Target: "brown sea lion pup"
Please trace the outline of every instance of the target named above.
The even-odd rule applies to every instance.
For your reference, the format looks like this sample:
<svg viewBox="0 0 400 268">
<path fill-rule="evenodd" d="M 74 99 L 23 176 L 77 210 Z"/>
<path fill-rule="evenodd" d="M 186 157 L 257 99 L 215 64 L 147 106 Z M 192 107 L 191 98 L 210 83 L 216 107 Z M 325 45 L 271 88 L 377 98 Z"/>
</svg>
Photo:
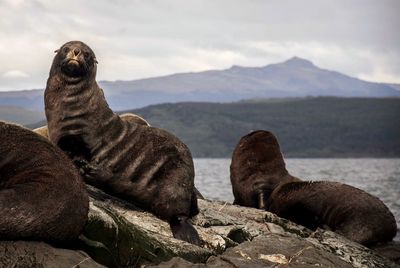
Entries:
<svg viewBox="0 0 400 268">
<path fill-rule="evenodd" d="M 290 220 L 314 230 L 318 227 L 323 227 L 326 225 L 333 231 L 361 244 L 368 245 L 380 242 L 384 242 L 392 240 L 397 231 L 397 227 L 395 219 L 393 215 L 381 200 L 357 188 L 336 182 L 321 181 L 317 182 L 292 182 L 279 185 L 272 193 L 267 203 L 267 210 L 276 214 L 279 216 Z"/>
<path fill-rule="evenodd" d="M 25 128 L 0 121 L 0 240 L 37 240 L 57 242 L 76 239 L 83 229 L 88 217 L 89 198 L 83 182 L 78 171 L 71 161 L 61 150 L 42 137 Z"/>
<path fill-rule="evenodd" d="M 45 93 L 45 110 L 48 123 L 50 140 L 66 151 L 73 160 L 85 170 L 84 180 L 88 183 L 102 189 L 107 192 L 132 202 L 168 221 L 171 227 L 174 237 L 196 244 L 201 244 L 197 231 L 187 220 L 198 213 L 197 200 L 194 191 L 194 169 L 193 162 L 189 149 L 177 138 L 164 130 L 123 120 L 110 109 L 95 79 L 96 75 L 96 58 L 92 50 L 84 43 L 77 41 L 72 41 L 63 45 L 57 52 L 52 65 Z"/>
<path fill-rule="evenodd" d="M 122 120 L 139 124 L 146 126 L 150 126 L 150 124 L 143 118 L 135 114 L 131 113 L 126 113 L 119 115 Z M 47 125 L 41 127 L 33 129 L 34 132 L 48 139 L 49 137 L 48 133 L 48 129 Z"/>
<path fill-rule="evenodd" d="M 284 160 L 280 148 L 279 144 L 276 138 L 271 132 L 260 130 L 249 133 L 241 138 L 233 152 L 230 170 L 230 175 L 234 198 L 234 204 L 263 209 L 265 208 L 265 204 L 271 193 L 279 184 L 294 181 L 300 181 L 299 179 L 290 175 L 286 169 Z"/>
</svg>

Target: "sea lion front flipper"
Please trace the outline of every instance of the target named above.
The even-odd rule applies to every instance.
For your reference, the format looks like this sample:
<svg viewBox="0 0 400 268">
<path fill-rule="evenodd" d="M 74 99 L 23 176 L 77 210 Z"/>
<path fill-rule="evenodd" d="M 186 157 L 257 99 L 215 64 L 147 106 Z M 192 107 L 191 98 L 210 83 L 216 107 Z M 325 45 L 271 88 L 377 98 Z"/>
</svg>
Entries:
<svg viewBox="0 0 400 268">
<path fill-rule="evenodd" d="M 112 180 L 114 176 L 111 170 L 108 169 L 103 167 L 98 166 L 94 164 L 83 161 L 82 160 L 80 168 L 81 174 L 85 182 L 94 186 L 98 186 L 97 185 L 99 182 L 112 181 Z"/>
<path fill-rule="evenodd" d="M 182 240 L 187 242 L 193 244 L 200 246 L 202 244 L 197 231 L 193 226 L 193 225 L 188 222 L 188 217 L 186 216 L 175 216 L 170 222 L 170 227 L 174 238 Z"/>
</svg>

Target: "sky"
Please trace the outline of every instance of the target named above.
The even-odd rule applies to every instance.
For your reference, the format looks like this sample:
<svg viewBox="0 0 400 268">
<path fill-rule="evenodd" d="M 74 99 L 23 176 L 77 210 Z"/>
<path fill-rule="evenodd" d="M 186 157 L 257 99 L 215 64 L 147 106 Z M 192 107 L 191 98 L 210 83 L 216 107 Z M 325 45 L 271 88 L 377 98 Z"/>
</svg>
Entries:
<svg viewBox="0 0 400 268">
<path fill-rule="evenodd" d="M 227 69 L 233 65 L 250 66 L 262 66 L 283 61 L 295 56 L 310 60 L 319 67 L 338 71 L 367 81 L 400 83 L 400 1 L 396 0 L 203 0 L 71 0 L 66 1 L 48 0 L 0 0 L 0 91 L 44 88 L 55 50 L 67 41 L 78 40 L 85 42 L 93 49 L 99 62 L 97 80 L 130 80 L 171 74 L 181 72 L 194 72 L 215 69 Z"/>
</svg>

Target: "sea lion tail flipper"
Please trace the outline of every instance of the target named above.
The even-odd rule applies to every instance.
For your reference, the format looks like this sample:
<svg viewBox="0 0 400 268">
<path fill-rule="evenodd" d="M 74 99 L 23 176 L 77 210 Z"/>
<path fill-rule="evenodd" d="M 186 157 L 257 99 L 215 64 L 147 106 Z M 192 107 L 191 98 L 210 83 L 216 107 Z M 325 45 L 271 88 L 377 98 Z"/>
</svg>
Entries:
<svg viewBox="0 0 400 268">
<path fill-rule="evenodd" d="M 170 225 L 172 233 L 174 238 L 182 240 L 196 245 L 201 246 L 201 241 L 197 231 L 193 226 L 193 225 L 188 222 L 188 217 L 186 216 L 176 216 L 170 221 Z"/>
</svg>

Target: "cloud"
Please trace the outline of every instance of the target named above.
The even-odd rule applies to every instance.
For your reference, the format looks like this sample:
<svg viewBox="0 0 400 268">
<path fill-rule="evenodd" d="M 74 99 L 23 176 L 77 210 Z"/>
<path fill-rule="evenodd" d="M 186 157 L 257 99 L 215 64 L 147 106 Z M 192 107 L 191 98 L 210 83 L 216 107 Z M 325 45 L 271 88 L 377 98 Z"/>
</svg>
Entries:
<svg viewBox="0 0 400 268">
<path fill-rule="evenodd" d="M 92 47 L 99 61 L 98 80 L 132 79 L 183 72 L 228 68 L 232 65 L 260 66 L 285 60 L 295 55 L 312 60 L 317 65 L 361 78 L 383 82 L 400 82 L 400 35 L 396 34 L 400 19 L 397 13 L 400 9 L 400 2 L 396 0 L 350 0 L 345 2 L 313 0 L 300 1 L 226 0 L 215 1 L 153 0 L 115 0 L 89 0 L 84 2 L 76 0 L 65 2 L 48 0 L 12 1 L 0 1 L 0 56 L 2 60 L 0 75 L 12 70 L 18 70 L 30 76 L 11 80 L 5 76 L 0 76 L 0 90 L 11 90 L 44 87 L 55 50 L 69 40 L 82 40 Z"/>
<path fill-rule="evenodd" d="M 29 76 L 28 74 L 22 71 L 18 70 L 11 70 L 6 72 L 1 75 L 5 78 L 10 78 L 14 79 L 23 78 L 28 78 Z"/>
</svg>

